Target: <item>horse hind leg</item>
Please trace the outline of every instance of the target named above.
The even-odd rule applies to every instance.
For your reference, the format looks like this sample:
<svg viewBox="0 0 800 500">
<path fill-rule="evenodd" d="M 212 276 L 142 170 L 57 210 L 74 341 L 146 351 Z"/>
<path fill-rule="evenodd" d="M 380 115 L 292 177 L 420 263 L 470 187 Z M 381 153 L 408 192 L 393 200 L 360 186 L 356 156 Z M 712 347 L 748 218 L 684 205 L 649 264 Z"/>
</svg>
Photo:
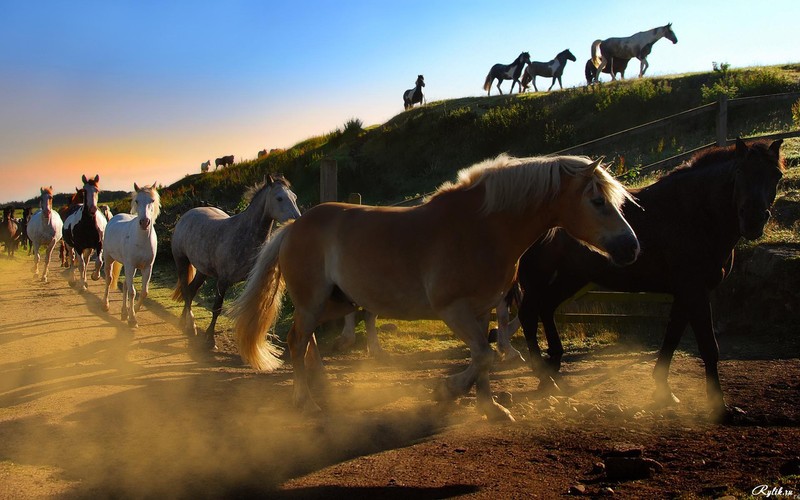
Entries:
<svg viewBox="0 0 800 500">
<path fill-rule="evenodd" d="M 217 320 L 222 310 L 224 299 L 224 297 L 228 287 L 226 284 L 221 284 L 218 280 L 214 304 L 212 310 L 212 319 L 205 333 L 205 347 L 209 350 L 213 350 L 217 349 L 215 338 L 215 328 Z"/>
</svg>

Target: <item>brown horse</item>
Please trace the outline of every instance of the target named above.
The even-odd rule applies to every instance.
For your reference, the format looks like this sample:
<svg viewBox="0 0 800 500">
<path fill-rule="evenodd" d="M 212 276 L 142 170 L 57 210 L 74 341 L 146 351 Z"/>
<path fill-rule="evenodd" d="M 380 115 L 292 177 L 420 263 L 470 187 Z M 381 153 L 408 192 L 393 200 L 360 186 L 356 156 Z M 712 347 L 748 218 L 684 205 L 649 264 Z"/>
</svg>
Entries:
<svg viewBox="0 0 800 500">
<path fill-rule="evenodd" d="M 687 325 L 692 325 L 705 366 L 708 398 L 719 417 L 728 416 L 719 379 L 717 364 L 719 353 L 713 327 L 709 295 L 731 270 L 734 247 L 741 237 L 754 240 L 762 235 L 783 169 L 779 140 L 769 144 L 759 142 L 749 145 L 738 139 L 734 147 L 712 149 L 693 158 L 686 166 L 679 168 L 651 185 L 632 192 L 639 204 L 625 203 L 622 211 L 638 236 L 642 246 L 642 254 L 635 264 L 625 267 L 608 265 L 606 259 L 561 231 L 547 242 L 538 242 L 523 255 L 519 267 L 519 281 L 525 292 L 518 310 L 534 369 L 543 375 L 542 381 L 546 383 L 559 371 L 563 349 L 553 318 L 556 307 L 590 282 L 618 291 L 667 293 L 673 295 L 674 299 L 664 341 L 655 367 L 656 399 L 663 403 L 677 402 L 667 381 L 671 358 Z M 536 336 L 538 318 L 541 318 L 548 343 L 549 368 L 543 364 Z"/>
<path fill-rule="evenodd" d="M 19 225 L 14 217 L 14 208 L 10 206 L 3 209 L 3 218 L 0 224 L 0 242 L 4 243 L 7 256 L 10 258 L 14 256 L 21 235 L 19 231 Z"/>
<path fill-rule="evenodd" d="M 262 247 L 244 291 L 233 307 L 240 356 L 258 370 L 272 369 L 279 365 L 275 347 L 265 342 L 265 332 L 274 325 L 286 286 L 295 308 L 288 340 L 294 372 L 294 403 L 312 413 L 321 411 L 309 393 L 308 376 L 323 377 L 321 359 L 312 333 L 320 323 L 353 312 L 356 304 L 383 317 L 403 319 L 435 318 L 443 320 L 470 348 L 472 360 L 465 372 L 449 377 L 436 393 L 440 397 L 456 397 L 467 393 L 476 384 L 479 410 L 491 419 L 513 419 L 508 411 L 492 400 L 488 375 L 494 356 L 487 340 L 489 313 L 512 285 L 518 259 L 533 242 L 552 227 L 562 226 L 576 237 L 607 252 L 619 264 L 634 262 L 639 251 L 638 240 L 618 210 L 629 193 L 596 162 L 584 157 L 513 158 L 503 155 L 460 171 L 458 183 L 443 185 L 425 204 L 415 207 L 377 207 L 332 203 L 317 205 L 291 224 L 283 227 Z"/>
</svg>

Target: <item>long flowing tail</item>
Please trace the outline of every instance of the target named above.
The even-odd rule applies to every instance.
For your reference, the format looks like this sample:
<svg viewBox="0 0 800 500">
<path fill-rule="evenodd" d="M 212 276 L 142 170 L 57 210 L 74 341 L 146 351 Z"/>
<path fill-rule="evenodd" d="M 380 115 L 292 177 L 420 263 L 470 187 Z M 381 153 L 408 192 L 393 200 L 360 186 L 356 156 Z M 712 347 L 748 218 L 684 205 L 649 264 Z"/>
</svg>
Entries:
<svg viewBox="0 0 800 500">
<path fill-rule="evenodd" d="M 250 364 L 256 370 L 271 371 L 283 364 L 279 358 L 280 350 L 266 339 L 265 334 L 276 323 L 284 291 L 284 283 L 278 263 L 279 251 L 284 238 L 292 224 L 286 224 L 271 236 L 260 250 L 256 261 L 248 277 L 245 289 L 232 305 L 231 312 L 235 322 L 235 335 L 240 355 L 245 362 Z"/>
<path fill-rule="evenodd" d="M 110 289 L 115 290 L 117 286 L 118 280 L 122 267 L 122 263 L 118 261 L 114 261 L 111 266 L 110 275 L 111 273 Z"/>
<path fill-rule="evenodd" d="M 184 300 L 182 284 L 180 279 L 178 279 L 177 283 L 172 295 L 172 300 L 180 302 Z M 187 284 L 192 282 L 195 276 L 196 268 L 189 263 L 187 271 Z"/>
<path fill-rule="evenodd" d="M 591 57 L 592 63 L 596 68 L 600 65 L 601 55 L 599 47 L 602 41 L 598 39 L 593 42 L 591 46 Z"/>
<path fill-rule="evenodd" d="M 494 78 L 492 75 L 491 71 L 490 71 L 486 78 L 483 88 L 483 90 L 484 90 L 488 92 L 490 90 L 491 84 Z"/>
</svg>

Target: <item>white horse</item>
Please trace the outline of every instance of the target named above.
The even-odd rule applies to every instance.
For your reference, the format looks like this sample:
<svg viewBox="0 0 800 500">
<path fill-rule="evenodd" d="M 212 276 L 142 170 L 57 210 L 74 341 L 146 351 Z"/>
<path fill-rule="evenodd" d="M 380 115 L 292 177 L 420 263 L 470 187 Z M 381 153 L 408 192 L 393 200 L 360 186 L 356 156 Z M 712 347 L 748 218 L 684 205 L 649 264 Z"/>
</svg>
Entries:
<svg viewBox="0 0 800 500">
<path fill-rule="evenodd" d="M 171 248 L 178 275 L 178 280 L 173 296 L 173 300 L 185 302 L 180 321 L 190 339 L 195 337 L 196 331 L 194 316 L 191 309 L 192 301 L 200 287 L 208 276 L 216 278 L 216 295 L 212 313 L 212 319 L 205 333 L 206 346 L 210 349 L 215 348 L 215 325 L 222 308 L 225 293 L 231 285 L 245 280 L 262 245 L 267 238 L 274 221 L 283 222 L 301 217 L 296 202 L 296 196 L 286 178 L 268 176 L 264 182 L 250 189 L 245 196 L 252 200 L 247 208 L 239 214 L 231 216 L 216 207 L 196 207 L 183 214 L 176 225 L 172 237 Z"/>
<path fill-rule="evenodd" d="M 670 24 L 663 26 L 637 33 L 629 37 L 619 38 L 610 38 L 593 42 L 591 49 L 592 62 L 597 69 L 595 81 L 599 81 L 599 75 L 608 64 L 613 65 L 614 59 L 628 60 L 634 57 L 640 60 L 640 69 L 639 78 L 643 76 L 649 65 L 647 58 L 654 43 L 663 37 L 673 42 L 673 44 L 677 43 L 677 38 Z M 612 71 L 612 80 L 617 79 Z"/>
<path fill-rule="evenodd" d="M 206 160 L 208 161 L 201 163 L 200 167 L 201 169 L 201 173 L 207 173 L 209 170 L 210 164 L 210 160 Z"/>
<path fill-rule="evenodd" d="M 123 321 L 127 319 L 129 325 L 135 329 L 138 325 L 136 314 L 148 294 L 150 280 L 157 250 L 157 239 L 154 224 L 160 212 L 160 198 L 154 181 L 153 185 L 140 187 L 134 182 L 135 191 L 132 197 L 130 214 L 117 214 L 107 224 L 104 236 L 104 260 L 106 283 L 104 302 L 104 310 L 109 311 L 109 289 L 115 287 L 120 273 L 120 267 L 124 266 L 125 274 L 121 315 Z M 134 304 L 136 294 L 133 281 L 137 269 L 141 271 L 142 279 L 142 287 L 138 303 Z"/>
<path fill-rule="evenodd" d="M 62 236 L 63 223 L 57 211 L 52 210 L 53 194 L 53 187 L 40 187 L 40 211 L 33 215 L 28 224 L 28 236 L 32 243 L 34 258 L 34 275 L 38 278 L 40 256 L 39 253 L 39 247 L 45 244 L 46 250 L 44 268 L 40 279 L 47 284 L 48 279 L 47 276 L 52 253 L 56 244 L 61 240 Z"/>
</svg>

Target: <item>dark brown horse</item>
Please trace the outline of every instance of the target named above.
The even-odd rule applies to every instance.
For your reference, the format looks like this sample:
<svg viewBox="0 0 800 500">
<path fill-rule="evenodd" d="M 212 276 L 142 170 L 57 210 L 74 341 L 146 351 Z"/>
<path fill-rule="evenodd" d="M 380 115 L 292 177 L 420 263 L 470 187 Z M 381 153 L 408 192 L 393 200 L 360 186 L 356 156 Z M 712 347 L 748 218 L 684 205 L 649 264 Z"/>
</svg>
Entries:
<svg viewBox="0 0 800 500">
<path fill-rule="evenodd" d="M 58 214 L 62 221 L 66 221 L 68 217 L 77 211 L 83 204 L 85 196 L 83 190 L 76 187 L 75 192 L 71 197 L 69 203 L 58 210 Z M 74 254 L 72 248 L 61 238 L 60 243 L 59 255 L 62 267 L 69 268 L 74 264 Z"/>
<path fill-rule="evenodd" d="M 230 166 L 234 164 L 234 155 L 228 155 L 215 159 L 215 170 L 221 166 L 224 168 L 225 167 Z"/>
<path fill-rule="evenodd" d="M 8 257 L 13 257 L 20 238 L 19 226 L 16 220 L 13 216 L 14 212 L 14 208 L 9 206 L 3 209 L 3 218 L 1 223 L 0 221 L 0 241 L 5 245 L 5 249 Z"/>
<path fill-rule="evenodd" d="M 611 266 L 604 256 L 580 243 L 561 230 L 548 242 L 538 242 L 525 253 L 520 262 L 518 277 L 524 293 L 519 312 L 534 369 L 546 375 L 555 375 L 560 367 L 563 349 L 553 318 L 556 307 L 588 283 L 592 282 L 614 290 L 632 292 L 655 292 L 672 294 L 674 298 L 666 333 L 655 367 L 656 399 L 663 403 L 677 402 L 666 380 L 672 356 L 687 325 L 692 326 L 705 367 L 708 397 L 719 417 L 728 415 L 717 369 L 719 353 L 712 322 L 710 294 L 732 268 L 734 246 L 742 237 L 751 241 L 762 235 L 783 169 L 779 140 L 770 144 L 759 142 L 748 145 L 738 139 L 735 146 L 713 149 L 699 154 L 687 164 L 649 186 L 632 191 L 638 203 L 626 202 L 622 211 L 641 241 L 642 253 L 635 263 L 626 267 Z M 536 338 L 537 322 L 540 317 L 547 337 L 550 373 L 543 362 Z"/>
</svg>

